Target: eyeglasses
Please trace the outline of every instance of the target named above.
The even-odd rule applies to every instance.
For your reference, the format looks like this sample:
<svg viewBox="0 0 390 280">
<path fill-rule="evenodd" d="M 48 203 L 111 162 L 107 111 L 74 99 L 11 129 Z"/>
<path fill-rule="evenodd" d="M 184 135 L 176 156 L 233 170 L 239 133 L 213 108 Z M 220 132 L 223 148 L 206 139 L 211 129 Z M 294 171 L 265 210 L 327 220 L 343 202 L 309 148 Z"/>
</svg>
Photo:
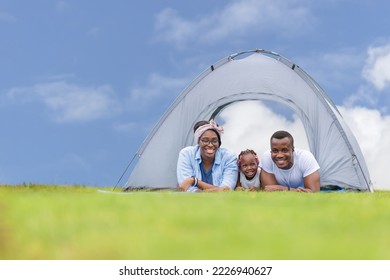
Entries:
<svg viewBox="0 0 390 280">
<path fill-rule="evenodd" d="M 219 144 L 219 140 L 217 139 L 211 139 L 213 140 L 205 139 L 200 139 L 200 141 L 201 141 L 203 145 L 209 145 L 211 143 L 212 145 L 216 145 Z"/>
</svg>

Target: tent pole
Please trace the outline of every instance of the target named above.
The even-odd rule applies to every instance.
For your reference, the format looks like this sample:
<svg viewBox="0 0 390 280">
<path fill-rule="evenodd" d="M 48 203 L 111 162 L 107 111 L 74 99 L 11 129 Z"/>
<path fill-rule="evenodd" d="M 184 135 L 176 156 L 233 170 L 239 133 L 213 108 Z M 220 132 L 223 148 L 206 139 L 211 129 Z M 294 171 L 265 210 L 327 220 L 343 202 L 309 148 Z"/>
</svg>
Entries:
<svg viewBox="0 0 390 280">
<path fill-rule="evenodd" d="M 133 162 L 136 157 L 138 153 L 135 153 L 132 159 L 129 163 L 120 177 L 115 185 L 113 189 L 114 192 L 115 190 L 119 184 L 123 177 L 127 172 L 129 168 Z"/>
</svg>

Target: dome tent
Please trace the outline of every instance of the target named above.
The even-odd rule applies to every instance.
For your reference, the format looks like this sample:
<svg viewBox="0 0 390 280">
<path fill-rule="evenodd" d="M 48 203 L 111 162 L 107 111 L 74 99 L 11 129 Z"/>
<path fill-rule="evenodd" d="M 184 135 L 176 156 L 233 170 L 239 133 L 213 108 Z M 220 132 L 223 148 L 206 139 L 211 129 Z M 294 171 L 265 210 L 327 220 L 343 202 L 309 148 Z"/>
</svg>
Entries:
<svg viewBox="0 0 390 280">
<path fill-rule="evenodd" d="M 176 188 L 176 165 L 179 152 L 184 146 L 194 145 L 193 132 L 193 126 L 199 120 L 212 119 L 216 117 L 221 110 L 232 103 L 249 100 L 267 100 L 281 103 L 292 109 L 301 120 L 305 130 L 310 149 L 320 165 L 321 181 L 321 186 L 335 185 L 345 189 L 350 189 L 364 191 L 374 191 L 365 161 L 357 141 L 334 104 L 317 83 L 304 71 L 297 65 L 275 52 L 258 49 L 230 55 L 212 65 L 198 76 L 176 99 L 164 114 L 138 150 L 131 163 L 134 161 L 134 167 L 123 190 L 127 190 L 143 188 Z M 150 166 L 155 166 L 151 172 Z"/>
</svg>

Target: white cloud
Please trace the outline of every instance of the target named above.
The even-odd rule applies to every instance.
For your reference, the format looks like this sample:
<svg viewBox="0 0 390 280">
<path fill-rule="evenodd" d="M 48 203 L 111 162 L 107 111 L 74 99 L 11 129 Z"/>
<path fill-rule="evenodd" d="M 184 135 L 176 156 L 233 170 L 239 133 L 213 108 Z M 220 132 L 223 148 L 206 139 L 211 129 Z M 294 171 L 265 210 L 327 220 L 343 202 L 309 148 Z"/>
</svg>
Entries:
<svg viewBox="0 0 390 280">
<path fill-rule="evenodd" d="M 363 75 L 365 79 L 374 85 L 377 90 L 381 91 L 390 86 L 390 44 L 376 47 L 369 47 L 368 52 L 367 50 L 368 56 L 363 71 Z"/>
<path fill-rule="evenodd" d="M 100 36 L 99 35 L 101 31 L 100 27 L 95 26 L 91 28 L 90 29 L 88 32 L 88 34 L 94 37 Z"/>
<path fill-rule="evenodd" d="M 365 59 L 360 62 L 364 67 L 360 67 L 360 72 L 364 80 L 358 81 L 356 92 L 347 97 L 344 101 L 344 106 L 349 107 L 361 106 L 379 109 L 382 113 L 386 114 L 389 112 L 390 84 L 390 44 L 384 44 L 381 46 L 373 47 L 369 46 L 365 55 Z M 352 69 L 345 69 L 345 73 L 353 77 L 358 75 L 353 75 Z M 340 72 L 335 66 L 334 74 Z M 345 65 L 351 65 L 350 62 Z M 345 79 L 343 75 L 339 75 Z"/>
<path fill-rule="evenodd" d="M 203 15 L 196 19 L 192 20 L 184 18 L 175 10 L 168 8 L 163 10 L 157 15 L 156 24 L 156 30 L 158 34 L 158 39 L 172 43 L 178 47 L 184 47 L 190 44 L 196 43 L 211 44 L 226 38 L 240 38 L 250 32 L 252 34 L 262 32 L 271 29 L 276 32 L 283 33 L 291 35 L 291 32 L 301 32 L 308 29 L 312 24 L 314 18 L 307 7 L 306 1 L 280 1 L 239 0 L 232 1 L 219 11 Z"/>
<path fill-rule="evenodd" d="M 378 189 L 390 189 L 390 180 L 388 174 L 388 151 L 390 151 L 390 115 L 382 115 L 379 110 L 361 107 L 349 108 L 343 107 L 339 107 L 339 109 L 349 127 L 354 134 L 359 144 L 366 161 L 374 187 Z"/>
<path fill-rule="evenodd" d="M 69 3 L 66 1 L 57 1 L 56 6 L 56 10 L 60 12 L 63 11 L 67 10 L 69 7 Z"/>
<path fill-rule="evenodd" d="M 189 81 L 185 79 L 177 79 L 163 76 L 159 74 L 152 73 L 149 78 L 146 86 L 138 87 L 132 89 L 130 93 L 130 97 L 129 101 L 132 107 L 142 108 L 143 106 L 147 105 L 151 102 L 155 102 L 159 99 L 163 97 L 166 92 L 170 93 L 169 96 L 177 96 L 184 88 L 184 87 Z"/>
<path fill-rule="evenodd" d="M 180 46 L 184 44 L 190 36 L 192 34 L 197 33 L 197 28 L 198 28 L 196 24 L 185 20 L 181 18 L 175 10 L 168 8 L 158 14 L 157 19 L 156 28 L 160 33 L 159 38 L 165 41 L 172 42 Z"/>
<path fill-rule="evenodd" d="M 365 59 L 365 52 L 352 48 L 345 48 L 335 51 L 337 52 L 317 53 L 312 53 L 311 55 L 307 55 L 295 58 L 294 60 L 306 71 L 318 82 L 322 85 L 328 88 L 343 89 L 350 84 L 360 83 L 361 78 L 360 76 L 362 65 Z"/>
<path fill-rule="evenodd" d="M 114 125 L 113 128 L 116 132 L 123 133 L 129 133 L 129 134 L 133 132 L 137 129 L 137 122 L 129 122 L 127 123 L 119 123 Z"/>
<path fill-rule="evenodd" d="M 8 13 L 1 11 L 0 12 L 0 22 L 12 23 L 17 21 L 16 17 Z"/>
<path fill-rule="evenodd" d="M 111 87 L 107 85 L 92 87 L 84 87 L 68 83 L 64 81 L 58 81 L 56 82 L 43 83 L 28 87 L 12 88 L 7 94 L 8 98 L 20 102 L 32 102 L 36 101 L 41 102 L 54 114 L 55 121 L 60 122 L 72 122 L 89 121 L 107 117 L 116 113 L 121 109 L 114 97 L 113 91 Z"/>
<path fill-rule="evenodd" d="M 294 136 L 296 148 L 308 149 L 305 131 L 299 118 L 295 117 L 291 120 L 277 114 L 261 103 L 257 102 L 241 102 L 232 105 L 227 108 L 220 114 L 220 118 L 226 123 L 223 124 L 225 131 L 222 140 L 222 145 L 237 153 L 247 148 L 255 150 L 260 155 L 269 149 L 269 139 L 273 132 L 280 129 L 289 131 Z M 339 107 L 345 121 L 354 134 L 359 144 L 366 161 L 370 174 L 371 179 L 376 189 L 390 189 L 390 180 L 387 174 L 388 170 L 387 162 L 388 158 L 387 153 L 390 149 L 390 115 L 382 115 L 378 110 L 359 107 L 353 108 Z"/>
<path fill-rule="evenodd" d="M 264 152 L 270 149 L 270 138 L 273 133 L 278 130 L 285 130 L 290 132 L 294 138 L 296 147 L 304 149 L 308 149 L 308 144 L 303 126 L 300 120 L 294 114 L 292 121 L 276 113 L 260 102 L 248 101 L 246 102 L 241 102 L 231 105 L 221 112 L 220 117 L 224 122 L 223 124 L 225 131 L 222 138 L 223 146 L 228 148 L 238 154 L 241 151 L 247 149 L 253 149 L 260 155 Z M 286 110 L 289 110 L 286 106 Z"/>
<path fill-rule="evenodd" d="M 344 105 L 347 107 L 354 107 L 358 105 L 359 104 L 364 104 L 367 106 L 375 107 L 378 103 L 378 100 L 379 96 L 375 90 L 370 86 L 366 84 L 364 85 L 360 85 L 356 92 L 356 93 L 353 94 L 347 97 L 344 101 Z"/>
</svg>

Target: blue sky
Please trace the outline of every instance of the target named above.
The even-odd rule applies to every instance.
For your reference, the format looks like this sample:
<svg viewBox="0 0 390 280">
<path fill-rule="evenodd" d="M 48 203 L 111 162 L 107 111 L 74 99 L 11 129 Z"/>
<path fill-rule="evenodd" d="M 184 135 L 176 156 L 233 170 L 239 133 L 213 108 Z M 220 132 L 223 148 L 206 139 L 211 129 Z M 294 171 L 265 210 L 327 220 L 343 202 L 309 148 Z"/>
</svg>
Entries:
<svg viewBox="0 0 390 280">
<path fill-rule="evenodd" d="M 169 1 L 73 1 L 34 1 L 0 0 L 0 184 L 40 183 L 45 184 L 77 184 L 93 186 L 113 186 L 149 132 L 174 99 L 196 76 L 211 64 L 232 53 L 259 48 L 275 51 L 296 63 L 316 80 L 339 107 L 360 144 L 376 188 L 390 188 L 390 180 L 386 175 L 390 144 L 390 18 L 388 14 L 390 2 L 373 0 L 344 0 L 312 1 L 305 0 Z M 250 109 L 252 121 L 245 120 L 243 130 L 253 127 L 265 109 L 258 103 L 230 106 L 223 114 L 240 118 Z M 233 136 L 225 140 L 234 150 L 239 149 Z M 288 127 L 300 126 L 296 122 L 280 119 Z M 246 145 L 257 146 L 260 152 L 254 135 Z M 270 133 L 261 130 L 262 137 L 268 141 Z M 232 127 L 226 120 L 225 127 Z"/>
</svg>

